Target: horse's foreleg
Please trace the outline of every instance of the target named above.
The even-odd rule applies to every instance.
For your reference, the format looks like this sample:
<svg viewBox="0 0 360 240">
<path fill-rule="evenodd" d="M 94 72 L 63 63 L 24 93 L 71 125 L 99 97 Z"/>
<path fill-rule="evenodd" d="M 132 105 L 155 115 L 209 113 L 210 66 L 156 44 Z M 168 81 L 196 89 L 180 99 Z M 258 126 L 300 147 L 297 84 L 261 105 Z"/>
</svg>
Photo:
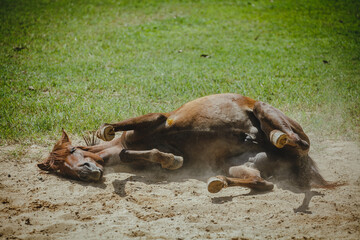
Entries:
<svg viewBox="0 0 360 240">
<path fill-rule="evenodd" d="M 147 150 L 142 151 L 132 150 L 125 150 L 125 149 L 121 151 L 120 156 L 120 160 L 123 162 L 131 163 L 133 161 L 139 160 L 143 160 L 155 163 L 160 163 L 162 167 L 167 169 L 174 170 L 180 168 L 183 164 L 183 157 L 174 155 L 170 153 L 166 153 L 162 152 L 157 149 Z"/>
<path fill-rule="evenodd" d="M 151 113 L 145 115 L 121 121 L 117 123 L 114 123 L 110 124 L 106 123 L 101 126 L 97 132 L 97 136 L 101 139 L 107 141 L 111 140 L 115 137 L 115 132 L 121 131 L 136 130 L 145 130 L 153 128 L 160 125 L 160 124 L 165 122 L 167 119 L 167 114 L 155 113 Z"/>
<path fill-rule="evenodd" d="M 98 153 L 112 147 L 117 146 L 121 146 L 121 139 L 119 138 L 115 139 L 111 140 L 113 141 L 103 143 L 98 145 L 90 146 L 78 146 L 76 147 L 86 151 L 94 153 Z"/>
<path fill-rule="evenodd" d="M 121 145 L 117 145 L 104 149 L 97 153 L 101 158 L 103 158 L 107 165 L 111 165 L 118 164 L 120 163 L 120 159 L 119 155 L 123 148 Z"/>
</svg>

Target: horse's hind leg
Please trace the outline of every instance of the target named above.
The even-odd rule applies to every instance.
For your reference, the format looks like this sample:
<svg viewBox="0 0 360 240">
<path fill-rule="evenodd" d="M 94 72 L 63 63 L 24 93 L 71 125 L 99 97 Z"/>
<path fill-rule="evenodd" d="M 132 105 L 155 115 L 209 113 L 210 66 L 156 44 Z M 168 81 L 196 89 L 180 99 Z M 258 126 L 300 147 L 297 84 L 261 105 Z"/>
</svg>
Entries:
<svg viewBox="0 0 360 240">
<path fill-rule="evenodd" d="M 259 101 L 254 104 L 253 112 L 256 118 L 259 120 L 262 130 L 273 145 L 274 144 L 277 148 L 287 147 L 287 150 L 293 152 L 297 155 L 305 155 L 309 152 L 310 143 L 309 139 L 305 133 L 300 125 L 295 121 L 287 116 L 279 110 L 264 102 Z M 280 136 L 276 137 L 275 129 L 280 131 L 277 131 Z"/>
<path fill-rule="evenodd" d="M 248 188 L 253 189 L 259 191 L 267 191 L 273 189 L 274 185 L 272 183 L 265 180 L 260 176 L 260 172 L 256 169 L 244 166 L 237 166 L 229 168 L 229 172 L 232 177 L 219 176 L 213 177 L 208 180 L 208 191 L 212 193 L 219 192 L 222 188 L 229 187 L 239 186 Z"/>
<path fill-rule="evenodd" d="M 298 208 L 294 209 L 295 214 L 296 213 L 298 212 L 307 213 L 312 213 L 312 212 L 308 210 L 310 202 L 312 198 L 312 197 L 317 196 L 323 196 L 325 195 L 316 191 L 312 191 L 308 190 L 304 193 L 305 195 L 302 203 Z"/>
<path fill-rule="evenodd" d="M 120 160 L 123 162 L 130 163 L 133 161 L 139 160 L 143 160 L 156 163 L 160 163 L 162 167 L 163 168 L 173 170 L 180 168 L 183 164 L 183 157 L 174 155 L 170 153 L 166 153 L 162 152 L 157 149 L 147 150 L 142 151 L 134 150 L 127 150 L 123 149 L 120 153 Z"/>
</svg>

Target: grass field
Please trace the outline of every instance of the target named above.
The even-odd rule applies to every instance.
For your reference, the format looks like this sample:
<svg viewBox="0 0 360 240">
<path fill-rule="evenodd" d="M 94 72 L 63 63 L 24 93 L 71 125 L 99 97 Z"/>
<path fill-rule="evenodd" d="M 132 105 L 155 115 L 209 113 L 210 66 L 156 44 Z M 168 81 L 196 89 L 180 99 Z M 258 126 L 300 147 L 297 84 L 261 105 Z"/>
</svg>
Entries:
<svg viewBox="0 0 360 240">
<path fill-rule="evenodd" d="M 192 99 L 214 93 L 235 92 L 271 103 L 299 121 L 308 132 L 359 139 L 360 120 L 360 1 L 322 1 L 318 0 L 300 1 L 285 0 L 207 1 L 125 1 L 106 0 L 100 1 L 0 0 L 0 143 L 44 141 L 58 137 L 62 127 L 72 134 L 80 134 L 86 130 L 96 129 L 103 122 L 112 122 L 150 112 L 169 111 Z"/>
</svg>

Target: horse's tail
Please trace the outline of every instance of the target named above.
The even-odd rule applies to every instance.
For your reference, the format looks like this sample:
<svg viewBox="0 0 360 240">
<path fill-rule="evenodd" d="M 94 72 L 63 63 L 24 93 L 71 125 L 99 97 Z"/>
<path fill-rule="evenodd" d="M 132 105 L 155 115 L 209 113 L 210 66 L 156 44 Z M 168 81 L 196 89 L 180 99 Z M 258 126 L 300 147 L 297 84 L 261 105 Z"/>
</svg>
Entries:
<svg viewBox="0 0 360 240">
<path fill-rule="evenodd" d="M 338 182 L 330 182 L 324 179 L 322 175 L 320 173 L 316 163 L 313 160 L 309 155 L 309 161 L 311 168 L 311 186 L 312 188 L 316 188 L 333 189 L 340 186 L 346 185 L 346 182 L 336 181 Z"/>
</svg>

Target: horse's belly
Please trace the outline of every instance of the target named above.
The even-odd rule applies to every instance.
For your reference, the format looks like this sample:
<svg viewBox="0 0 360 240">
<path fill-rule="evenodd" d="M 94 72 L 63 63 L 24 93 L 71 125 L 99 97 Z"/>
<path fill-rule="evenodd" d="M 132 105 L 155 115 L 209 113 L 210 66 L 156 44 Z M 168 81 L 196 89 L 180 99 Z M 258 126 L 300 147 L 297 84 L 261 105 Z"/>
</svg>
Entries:
<svg viewBox="0 0 360 240">
<path fill-rule="evenodd" d="M 170 131 L 174 130 L 187 131 L 196 131 L 201 132 L 220 131 L 222 130 L 243 132 L 256 134 L 257 129 L 254 125 L 254 119 L 251 119 L 252 111 L 247 104 L 244 104 L 248 98 L 235 94 L 220 94 L 218 95 L 213 95 L 201 98 L 186 104 L 171 114 L 166 121 L 165 128 Z"/>
<path fill-rule="evenodd" d="M 212 166 L 215 161 L 223 161 L 230 157 L 249 151 L 257 151 L 261 147 L 256 142 L 260 138 L 264 138 L 258 121 L 254 116 L 250 107 L 242 102 L 249 101 L 248 98 L 235 94 L 219 94 L 205 97 L 195 100 L 184 105 L 180 108 L 169 115 L 166 122 L 153 131 L 147 133 L 142 131 L 131 133 L 131 135 L 137 135 L 138 141 L 132 142 L 130 141 L 126 144 L 128 148 L 139 149 L 149 149 L 156 148 L 164 152 L 170 152 L 176 155 L 180 155 L 184 157 L 185 162 L 193 162 L 208 163 Z"/>
</svg>

